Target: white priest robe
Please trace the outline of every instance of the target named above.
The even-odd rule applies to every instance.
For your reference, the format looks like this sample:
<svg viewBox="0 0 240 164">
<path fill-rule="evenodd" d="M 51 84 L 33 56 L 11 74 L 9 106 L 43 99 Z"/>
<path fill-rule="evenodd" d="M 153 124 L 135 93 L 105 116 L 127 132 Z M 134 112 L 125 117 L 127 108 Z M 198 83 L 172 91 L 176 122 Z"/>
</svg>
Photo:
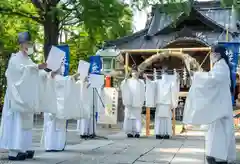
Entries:
<svg viewBox="0 0 240 164">
<path fill-rule="evenodd" d="M 175 76 L 176 75 L 171 75 L 163 74 L 162 77 L 162 79 L 156 80 L 157 90 L 156 99 L 156 103 L 155 122 L 155 133 L 156 135 L 165 136 L 172 136 L 172 120 L 171 122 L 172 114 L 171 110 L 173 107 L 173 102 L 177 101 L 175 99 L 174 89 L 176 88 L 176 83 L 173 83 L 174 78 L 171 78 Z"/>
<path fill-rule="evenodd" d="M 230 73 L 229 68 L 223 58 L 215 64 L 210 72 L 196 72 L 194 75 L 191 87 L 185 104 L 183 121 L 185 124 L 200 125 L 208 125 L 208 131 L 205 138 L 206 154 L 208 156 L 214 157 L 216 160 L 233 161 L 236 159 L 236 149 L 234 131 L 232 102 L 230 90 Z"/>
<path fill-rule="evenodd" d="M 93 134 L 93 128 L 96 130 L 96 120 L 93 114 L 92 107 L 93 109 L 93 88 L 90 87 L 88 83 L 81 80 L 79 80 L 79 81 L 81 85 L 81 91 L 80 89 L 81 95 L 81 100 L 80 100 L 83 109 L 80 110 L 84 113 L 82 113 L 82 117 L 77 121 L 77 131 L 80 136 L 88 136 Z M 94 101 L 95 103 L 95 111 L 97 111 L 97 103 L 98 97 L 95 95 L 98 93 L 95 93 Z M 93 116 L 95 120 L 93 121 Z M 94 121 L 94 127 L 93 127 L 93 123 Z"/>
<path fill-rule="evenodd" d="M 17 106 L 15 102 L 13 94 L 12 86 L 16 85 L 22 77 L 24 70 L 28 67 L 33 67 L 37 70 L 37 65 L 33 63 L 29 57 L 23 55 L 21 51 L 17 53 L 12 55 L 9 61 L 8 67 L 6 72 L 7 82 L 7 89 L 4 100 L 4 105 L 3 109 L 1 125 L 0 142 L 0 147 L 9 150 L 10 154 L 14 154 L 12 152 L 17 155 L 17 152 L 24 152 L 28 150 L 31 150 L 32 138 L 33 117 L 33 113 L 17 112 L 20 111 L 24 111 L 24 109 L 12 109 Z M 20 108 L 25 106 L 18 106 Z"/>
<path fill-rule="evenodd" d="M 142 107 L 144 103 L 145 97 L 145 85 L 143 80 L 139 79 L 130 78 L 130 79 L 123 80 L 121 86 L 122 95 L 123 103 L 125 107 L 125 110 L 124 123 L 123 127 L 125 132 L 132 135 L 140 134 L 141 132 L 142 125 L 141 120 Z"/>
<path fill-rule="evenodd" d="M 57 119 L 56 114 L 48 113 L 44 113 L 44 142 L 45 150 L 50 151 L 55 150 L 60 151 L 64 150 L 66 141 L 66 120 L 64 119 L 58 118 Z M 55 79 L 55 83 L 57 98 L 57 107 L 58 109 L 63 108 L 64 104 L 64 88 L 65 80 L 68 80 L 68 77 L 64 77 L 60 75 L 56 75 Z"/>
</svg>

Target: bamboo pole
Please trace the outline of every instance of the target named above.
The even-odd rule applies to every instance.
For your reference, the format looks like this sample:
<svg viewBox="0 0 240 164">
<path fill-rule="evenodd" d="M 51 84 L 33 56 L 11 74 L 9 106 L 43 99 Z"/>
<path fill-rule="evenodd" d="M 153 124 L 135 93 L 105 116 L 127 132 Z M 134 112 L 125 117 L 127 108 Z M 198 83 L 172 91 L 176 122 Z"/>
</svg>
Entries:
<svg viewBox="0 0 240 164">
<path fill-rule="evenodd" d="M 128 76 L 129 71 L 128 66 L 129 68 L 129 53 L 126 52 L 125 59 L 125 77 Z"/>
<path fill-rule="evenodd" d="M 150 52 L 158 52 L 175 51 L 184 52 L 185 50 L 185 52 L 189 51 L 187 52 L 196 51 L 210 51 L 211 49 L 211 47 L 197 47 L 195 48 L 177 48 L 161 49 L 124 49 L 120 51 L 123 53 L 134 53 L 147 52 L 145 53 Z"/>
<path fill-rule="evenodd" d="M 150 134 L 150 109 L 148 106 L 146 109 L 146 136 L 149 136 Z"/>
<path fill-rule="evenodd" d="M 202 66 L 205 62 L 208 57 L 210 56 L 211 52 L 210 50 L 200 65 L 201 68 Z M 211 65 L 211 60 L 210 63 L 210 70 L 212 68 Z"/>
</svg>

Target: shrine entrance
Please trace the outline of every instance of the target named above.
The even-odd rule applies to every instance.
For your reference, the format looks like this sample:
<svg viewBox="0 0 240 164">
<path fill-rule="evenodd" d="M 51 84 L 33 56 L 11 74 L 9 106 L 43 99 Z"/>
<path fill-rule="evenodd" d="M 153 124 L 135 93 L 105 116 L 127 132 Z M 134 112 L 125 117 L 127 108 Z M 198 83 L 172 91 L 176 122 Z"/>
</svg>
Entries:
<svg viewBox="0 0 240 164">
<path fill-rule="evenodd" d="M 130 63 L 132 64 L 136 64 L 141 72 L 143 72 L 147 74 L 153 75 L 153 70 L 160 70 L 162 66 L 167 65 L 169 71 L 172 69 L 177 69 L 181 79 L 181 74 L 184 70 L 189 71 L 190 69 L 196 67 L 194 68 L 200 67 L 204 69 L 205 70 L 209 70 L 210 68 L 210 61 L 209 56 L 211 51 L 211 47 L 207 47 L 207 46 L 202 47 L 198 46 L 200 47 L 175 48 L 157 49 L 137 49 L 121 50 L 121 52 L 125 57 L 125 75 L 129 74 Z M 150 115 L 150 108 L 146 108 L 146 135 L 148 136 L 149 135 Z M 176 129 L 176 113 L 174 109 L 173 114 L 173 135 L 175 135 Z M 187 91 L 180 90 L 180 97 L 186 97 L 187 93 L 188 90 Z M 163 60 L 155 60 L 154 55 L 157 58 L 161 59 L 163 55 Z M 197 56 L 196 57 L 196 58 L 192 56 L 193 55 Z M 136 63 L 136 59 L 138 63 L 137 65 Z M 190 83 L 188 87 L 189 90 L 190 85 Z M 188 76 L 190 80 L 189 73 L 188 75 Z M 144 60 L 143 57 L 143 53 L 144 55 Z M 140 60 L 142 61 L 140 64 Z M 189 65 L 188 67 L 188 63 L 189 61 Z M 188 60 L 188 62 L 185 61 Z M 195 67 L 194 65 L 195 62 Z"/>
<path fill-rule="evenodd" d="M 167 44 L 164 48 L 192 48 L 205 47 L 209 47 L 209 45 L 207 43 L 200 39 L 196 37 L 181 37 Z M 188 52 L 187 52 L 190 56 L 194 58 L 200 63 L 202 63 L 202 68 L 209 71 L 210 69 L 210 58 L 208 54 L 210 52 L 204 51 L 190 51 Z M 174 67 L 178 66 L 178 62 L 177 61 L 175 62 L 173 58 L 168 64 L 169 66 Z"/>
<path fill-rule="evenodd" d="M 123 53 L 122 53 L 125 59 L 125 66 L 128 59 L 127 63 L 128 67 L 132 67 L 132 65 L 136 65 L 138 66 L 149 58 L 157 53 L 163 52 L 164 51 L 171 50 L 188 54 L 191 57 L 197 61 L 201 66 L 204 71 L 209 71 L 211 66 L 210 62 L 210 58 L 209 51 L 203 51 L 201 50 L 205 48 L 209 48 L 208 44 L 202 40 L 196 37 L 179 37 L 174 40 L 175 41 L 170 42 L 162 49 L 149 49 L 151 50 L 146 49 L 122 50 Z M 183 60 L 181 58 L 174 56 L 170 56 L 166 58 L 166 57 L 160 60 L 153 61 L 149 64 L 147 65 L 149 66 L 142 71 L 147 74 L 151 77 L 153 74 L 153 70 L 160 72 L 161 68 L 163 67 L 167 67 L 170 72 L 176 69 L 179 75 L 181 80 L 180 83 L 180 91 L 184 92 L 188 91 L 191 84 L 190 81 L 190 77 L 187 70 Z M 126 52 L 128 52 L 128 57 L 126 60 Z"/>
</svg>

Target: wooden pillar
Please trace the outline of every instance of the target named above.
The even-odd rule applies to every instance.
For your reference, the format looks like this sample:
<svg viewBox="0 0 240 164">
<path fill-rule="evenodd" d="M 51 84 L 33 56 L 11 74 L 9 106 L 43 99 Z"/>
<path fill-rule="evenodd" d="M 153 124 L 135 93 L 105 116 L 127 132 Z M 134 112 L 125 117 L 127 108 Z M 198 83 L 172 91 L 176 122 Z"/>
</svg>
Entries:
<svg viewBox="0 0 240 164">
<path fill-rule="evenodd" d="M 146 107 L 146 136 L 149 136 L 150 134 L 150 108 L 148 107 Z"/>
<path fill-rule="evenodd" d="M 172 120 L 172 126 L 173 136 L 177 135 L 176 134 L 176 124 L 175 111 L 175 107 L 173 110 L 172 117 L 173 115 Z"/>
</svg>

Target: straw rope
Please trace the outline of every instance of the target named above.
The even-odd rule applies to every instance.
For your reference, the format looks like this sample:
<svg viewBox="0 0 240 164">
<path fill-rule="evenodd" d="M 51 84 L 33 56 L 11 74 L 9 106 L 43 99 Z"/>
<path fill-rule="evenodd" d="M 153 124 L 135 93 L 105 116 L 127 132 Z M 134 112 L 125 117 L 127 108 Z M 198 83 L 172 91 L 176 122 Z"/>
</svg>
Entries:
<svg viewBox="0 0 240 164">
<path fill-rule="evenodd" d="M 147 69 L 147 67 L 151 65 L 153 63 L 159 60 L 161 61 L 162 60 L 171 56 L 180 58 L 180 59 L 184 61 L 184 65 L 185 64 L 188 71 L 193 70 L 200 70 L 201 68 L 200 64 L 196 61 L 196 59 L 192 57 L 188 54 L 180 52 L 161 52 L 163 53 L 159 53 L 155 54 L 148 58 L 138 66 L 139 73 L 140 72 L 142 72 Z"/>
</svg>

